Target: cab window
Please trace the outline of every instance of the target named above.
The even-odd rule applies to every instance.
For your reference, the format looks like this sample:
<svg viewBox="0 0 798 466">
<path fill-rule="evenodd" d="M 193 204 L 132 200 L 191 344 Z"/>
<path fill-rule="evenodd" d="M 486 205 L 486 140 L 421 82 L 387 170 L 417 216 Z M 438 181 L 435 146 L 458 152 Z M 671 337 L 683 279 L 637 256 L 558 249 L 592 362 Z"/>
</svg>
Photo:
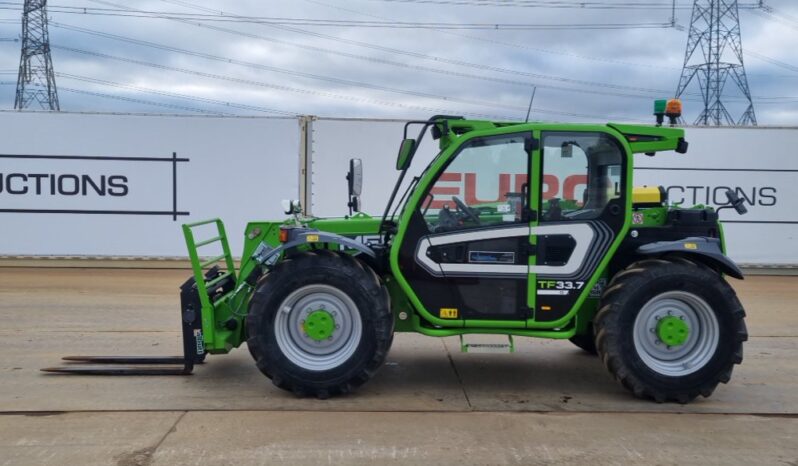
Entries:
<svg viewBox="0 0 798 466">
<path fill-rule="evenodd" d="M 521 222 L 528 174 L 528 155 L 525 149 L 525 134 L 518 134 L 473 139 L 465 144 L 432 185 L 419 208 L 432 232 L 439 232 L 509 224 Z"/>
<path fill-rule="evenodd" d="M 546 222 L 594 219 L 600 216 L 611 201 L 622 196 L 622 152 L 615 140 L 608 135 L 600 133 L 584 133 L 550 132 L 543 134 L 543 141 L 540 220 Z"/>
</svg>

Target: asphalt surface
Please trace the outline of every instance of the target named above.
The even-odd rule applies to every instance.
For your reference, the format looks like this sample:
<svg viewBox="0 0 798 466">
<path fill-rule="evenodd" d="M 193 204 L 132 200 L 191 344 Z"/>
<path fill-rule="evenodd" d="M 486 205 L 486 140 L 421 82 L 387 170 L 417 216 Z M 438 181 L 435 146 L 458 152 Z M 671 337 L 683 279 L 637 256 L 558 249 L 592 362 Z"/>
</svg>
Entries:
<svg viewBox="0 0 798 466">
<path fill-rule="evenodd" d="M 5 342 L 0 359 L 0 465 L 63 464 L 159 465 L 164 464 L 578 464 L 798 464 L 798 277 L 753 277 L 733 283 L 748 313 L 749 338 L 743 364 L 735 369 L 731 383 L 719 387 L 713 396 L 687 405 L 654 403 L 635 399 L 609 377 L 600 361 L 565 342 L 516 338 L 516 354 L 460 354 L 458 340 L 398 334 L 387 362 L 374 379 L 353 395 L 326 400 L 300 399 L 273 387 L 255 368 L 246 349 L 212 357 L 189 377 L 93 377 L 45 375 L 38 368 L 55 365 L 67 354 L 180 354 L 178 287 L 189 272 L 182 270 L 38 269 L 0 268 L 0 334 Z"/>
</svg>

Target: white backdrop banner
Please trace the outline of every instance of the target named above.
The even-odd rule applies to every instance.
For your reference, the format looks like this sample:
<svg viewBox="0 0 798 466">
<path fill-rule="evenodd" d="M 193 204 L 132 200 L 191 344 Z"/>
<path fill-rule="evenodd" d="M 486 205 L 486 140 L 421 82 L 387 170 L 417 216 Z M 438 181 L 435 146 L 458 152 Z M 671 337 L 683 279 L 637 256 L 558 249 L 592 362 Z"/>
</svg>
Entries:
<svg viewBox="0 0 798 466">
<path fill-rule="evenodd" d="M 279 200 L 299 197 L 300 129 L 296 118 L 235 118 L 0 112 L 0 124 L 5 130 L 0 149 L 0 255 L 139 256 L 186 256 L 180 224 L 216 216 L 224 219 L 234 255 L 240 254 L 244 224 L 251 220 L 284 218 Z M 743 264 L 798 265 L 798 128 L 687 128 L 688 154 L 664 153 L 651 157 L 636 155 L 635 185 L 663 185 L 672 201 L 687 206 L 699 204 L 718 206 L 725 202 L 725 190 L 732 187 L 745 201 L 750 213 L 741 217 L 728 208 L 721 212 L 731 257 Z M 349 157 L 364 159 L 363 211 L 380 216 L 399 172 L 393 168 L 405 121 L 336 119 L 321 118 L 312 122 L 311 211 L 316 216 L 346 215 L 346 175 Z M 420 172 L 437 152 L 436 142 L 427 137 L 414 161 L 408 180 Z M 416 137 L 419 127 L 411 127 L 409 137 Z"/>
<path fill-rule="evenodd" d="M 686 128 L 686 138 L 690 144 L 688 154 L 661 153 L 654 157 L 636 154 L 635 185 L 663 185 L 668 192 L 670 201 L 687 207 L 700 204 L 718 207 L 726 203 L 725 190 L 734 188 L 745 201 L 749 213 L 742 217 L 729 208 L 721 212 L 730 256 L 740 263 L 759 265 L 798 265 L 798 128 Z M 397 176 L 394 165 L 405 122 L 370 120 L 320 119 L 314 122 L 313 173 L 313 213 L 320 216 L 343 215 L 347 212 L 345 176 L 349 157 L 363 158 L 364 170 L 363 211 L 376 215 L 381 214 Z M 411 170 L 418 174 L 437 151 L 434 142 L 427 138 Z M 417 128 L 408 135 L 416 137 Z"/>
<path fill-rule="evenodd" d="M 298 198 L 299 125 L 294 118 L 222 118 L 82 114 L 16 113 L 0 113 L 0 126 L 5 130 L 0 146 L 0 255 L 141 256 L 187 256 L 180 224 L 213 217 L 224 218 L 234 255 L 241 254 L 244 224 L 252 219 L 282 218 L 281 198 Z"/>
</svg>

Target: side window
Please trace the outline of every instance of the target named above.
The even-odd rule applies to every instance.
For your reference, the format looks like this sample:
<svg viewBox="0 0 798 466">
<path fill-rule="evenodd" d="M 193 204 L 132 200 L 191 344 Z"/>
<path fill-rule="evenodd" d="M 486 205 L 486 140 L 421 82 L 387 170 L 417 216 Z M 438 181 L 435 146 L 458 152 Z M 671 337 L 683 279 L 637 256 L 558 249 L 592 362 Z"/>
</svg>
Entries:
<svg viewBox="0 0 798 466">
<path fill-rule="evenodd" d="M 524 148 L 525 135 L 507 135 L 484 138 L 478 138 L 468 142 L 448 165 L 432 185 L 420 207 L 421 212 L 432 232 L 439 232 L 515 223 L 521 222 L 526 189 L 529 157 Z"/>
<path fill-rule="evenodd" d="M 600 133 L 551 133 L 543 133 L 543 175 L 541 185 L 541 221 L 560 221 L 594 219 L 600 216 L 610 201 L 621 197 L 623 188 L 622 171 L 622 154 L 620 148 L 610 136 Z"/>
</svg>

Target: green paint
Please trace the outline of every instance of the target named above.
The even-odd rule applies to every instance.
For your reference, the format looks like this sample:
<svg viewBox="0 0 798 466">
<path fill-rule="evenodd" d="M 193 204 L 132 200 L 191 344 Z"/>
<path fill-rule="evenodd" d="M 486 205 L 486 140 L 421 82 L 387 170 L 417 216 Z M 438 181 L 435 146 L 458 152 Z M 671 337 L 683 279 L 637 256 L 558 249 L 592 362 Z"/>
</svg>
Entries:
<svg viewBox="0 0 798 466">
<path fill-rule="evenodd" d="M 309 314 L 303 323 L 303 329 L 308 337 L 316 341 L 321 341 L 332 337 L 332 335 L 335 329 L 335 321 L 333 316 L 325 310 L 320 309 L 314 311 Z"/>
<path fill-rule="evenodd" d="M 632 200 L 634 153 L 673 150 L 684 136 L 683 129 L 621 124 L 563 124 L 495 122 L 476 120 L 447 120 L 448 132 L 441 122 L 435 124 L 442 134 L 438 141 L 440 152 L 422 173 L 416 187 L 398 209 L 398 214 L 393 220 L 398 228 L 389 237 L 386 268 L 379 278 L 388 287 L 396 332 L 415 332 L 432 336 L 453 336 L 473 333 L 510 335 L 562 339 L 586 332 L 598 306 L 598 299 L 588 297 L 600 277 L 610 281 L 608 266 L 631 229 L 664 225 L 670 207 L 646 207 L 633 211 Z M 406 237 L 410 219 L 428 189 L 463 145 L 474 138 L 512 134 L 530 135 L 539 142 L 544 131 L 603 133 L 617 141 L 625 158 L 626 172 L 619 188 L 626 193 L 622 216 L 624 222 L 605 255 L 579 290 L 573 290 L 578 296 L 573 306 L 557 321 L 537 321 L 534 314 L 530 318 L 517 320 L 440 319 L 436 309 L 426 309 L 405 276 L 399 264 L 399 248 Z M 273 247 L 280 246 L 278 235 L 281 226 L 296 223 L 294 218 L 283 220 L 250 222 L 244 233 L 244 247 L 238 272 L 230 252 L 222 221 L 216 219 L 182 226 L 201 303 L 202 325 L 206 348 L 212 353 L 225 353 L 245 342 L 245 319 L 254 288 L 245 280 L 260 265 L 250 258 L 261 242 Z M 359 213 L 349 217 L 299 219 L 304 226 L 351 238 L 379 235 L 381 218 Z M 235 287 L 225 295 L 210 297 L 207 291 L 219 278 L 205 279 L 208 264 L 204 264 L 198 249 L 218 241 L 223 252 L 217 259 L 225 274 L 235 280 Z M 304 320 L 303 329 L 310 339 L 321 340 L 333 334 L 335 322 L 324 310 L 315 310 Z M 541 212 L 541 144 L 530 153 L 529 207 Z M 537 290 L 554 289 L 557 285 L 555 280 L 538 280 L 534 274 L 529 274 L 527 284 L 527 306 L 534 311 L 536 307 Z M 672 327 L 661 323 L 657 330 L 663 342 L 674 341 L 673 345 L 683 344 L 685 337 L 681 337 L 685 324 L 677 318 Z M 204 225 L 215 225 L 217 233 L 214 237 L 195 240 L 193 230 Z M 339 244 L 298 245 L 297 250 L 308 250 L 312 247 L 339 250 Z M 500 215 L 495 206 L 485 205 L 482 214 L 486 219 Z M 627 135 L 654 136 L 654 141 L 629 142 Z M 642 224 L 633 224 L 633 213 L 642 213 Z M 528 265 L 536 265 L 537 257 L 532 253 L 529 258 Z M 529 243 L 536 246 L 537 238 L 530 235 Z M 532 228 L 538 224 L 537 219 L 529 221 Z M 229 325 L 232 319 L 237 325 Z"/>
<path fill-rule="evenodd" d="M 688 324 L 683 320 L 675 316 L 666 316 L 658 321 L 656 328 L 656 332 L 657 336 L 662 342 L 668 346 L 678 346 L 684 344 L 687 339 L 688 339 L 690 330 Z"/>
</svg>

